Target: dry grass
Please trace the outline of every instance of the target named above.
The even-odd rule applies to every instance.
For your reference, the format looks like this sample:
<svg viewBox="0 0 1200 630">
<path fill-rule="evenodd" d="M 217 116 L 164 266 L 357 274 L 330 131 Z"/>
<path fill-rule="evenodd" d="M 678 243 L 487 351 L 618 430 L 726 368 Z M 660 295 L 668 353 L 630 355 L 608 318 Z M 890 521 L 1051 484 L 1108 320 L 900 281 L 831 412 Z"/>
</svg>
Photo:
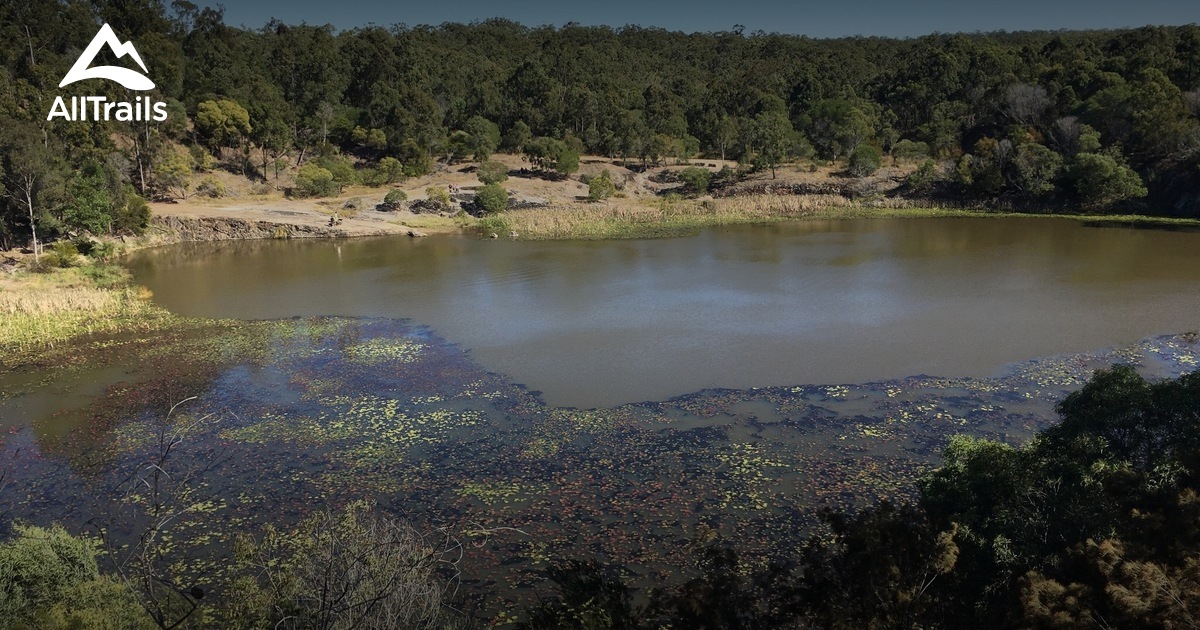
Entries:
<svg viewBox="0 0 1200 630">
<path fill-rule="evenodd" d="M 87 334 L 158 328 L 175 319 L 170 314 L 149 302 L 150 292 L 146 289 L 123 284 L 105 286 L 111 278 L 111 271 L 100 281 L 79 269 L 66 269 L 44 274 L 22 273 L 0 280 L 0 347 L 7 352 L 28 352 L 57 345 Z"/>
<path fill-rule="evenodd" d="M 897 199 L 886 199 L 861 202 L 834 195 L 756 195 L 743 197 L 702 200 L 680 199 L 626 200 L 616 199 L 596 204 L 579 203 L 513 211 L 485 221 L 481 226 L 487 231 L 501 232 L 516 231 L 522 239 L 593 239 L 662 237 L 688 234 L 704 227 L 813 218 L 903 217 L 914 216 L 961 216 L 973 212 L 948 208 L 931 208 L 929 204 Z"/>
</svg>

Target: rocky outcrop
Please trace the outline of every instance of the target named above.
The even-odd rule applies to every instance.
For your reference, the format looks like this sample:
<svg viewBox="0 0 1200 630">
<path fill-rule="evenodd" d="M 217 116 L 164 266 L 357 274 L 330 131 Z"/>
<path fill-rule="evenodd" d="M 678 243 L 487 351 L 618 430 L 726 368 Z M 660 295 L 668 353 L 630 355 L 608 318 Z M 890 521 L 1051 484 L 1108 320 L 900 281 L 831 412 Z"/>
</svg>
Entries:
<svg viewBox="0 0 1200 630">
<path fill-rule="evenodd" d="M 326 238 L 352 236 L 348 231 L 336 227 L 238 219 L 237 218 L 207 217 L 153 216 L 147 234 L 156 241 L 173 242 L 303 238 Z M 378 230 L 379 235 L 392 233 L 386 230 Z"/>
</svg>

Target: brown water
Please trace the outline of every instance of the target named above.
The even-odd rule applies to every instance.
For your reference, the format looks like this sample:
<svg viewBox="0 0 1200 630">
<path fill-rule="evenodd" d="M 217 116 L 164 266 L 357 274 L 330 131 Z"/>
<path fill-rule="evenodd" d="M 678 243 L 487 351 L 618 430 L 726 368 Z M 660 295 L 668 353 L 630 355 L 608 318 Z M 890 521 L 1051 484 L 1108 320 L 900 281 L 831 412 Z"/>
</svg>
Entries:
<svg viewBox="0 0 1200 630">
<path fill-rule="evenodd" d="M 748 387 L 808 383 L 852 383 L 924 373 L 964 376 L 994 375 L 1007 364 L 1031 357 L 1088 350 L 1200 326 L 1200 234 L 1112 228 L 1089 228 L 1069 219 L 956 219 L 820 221 L 712 229 L 690 238 L 638 241 L 572 242 L 514 242 L 455 237 L 208 243 L 141 251 L 130 262 L 138 281 L 152 289 L 159 304 L 184 315 L 248 318 L 330 315 L 410 318 L 468 349 L 483 366 L 543 392 L 548 404 L 588 407 L 665 398 L 709 387 Z"/>
</svg>

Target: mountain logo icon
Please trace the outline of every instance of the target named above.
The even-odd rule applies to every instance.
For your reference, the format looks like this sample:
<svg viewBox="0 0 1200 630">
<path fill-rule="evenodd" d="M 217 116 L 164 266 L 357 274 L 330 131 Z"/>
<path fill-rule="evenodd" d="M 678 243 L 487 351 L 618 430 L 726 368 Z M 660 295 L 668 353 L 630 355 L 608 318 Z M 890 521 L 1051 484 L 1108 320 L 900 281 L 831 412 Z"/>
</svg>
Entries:
<svg viewBox="0 0 1200 630">
<path fill-rule="evenodd" d="M 104 65 L 104 66 L 89 67 L 103 46 L 107 45 L 118 58 L 128 55 L 139 65 L 144 72 L 148 72 L 146 67 L 131 41 L 122 43 L 109 25 L 105 22 L 98 32 L 60 83 L 59 88 L 78 81 L 88 79 L 106 79 L 117 82 L 128 89 L 142 91 L 153 89 L 156 85 L 145 75 L 124 67 Z"/>
</svg>

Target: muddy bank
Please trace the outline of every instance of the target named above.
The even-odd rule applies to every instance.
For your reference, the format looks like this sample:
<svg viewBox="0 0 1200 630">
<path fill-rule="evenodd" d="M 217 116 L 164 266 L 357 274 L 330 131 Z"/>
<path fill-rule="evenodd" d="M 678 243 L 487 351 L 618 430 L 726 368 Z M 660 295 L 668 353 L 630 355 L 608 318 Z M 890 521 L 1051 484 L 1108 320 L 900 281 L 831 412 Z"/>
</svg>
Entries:
<svg viewBox="0 0 1200 630">
<path fill-rule="evenodd" d="M 341 226 L 328 226 L 260 220 L 250 220 L 227 217 L 201 217 L 153 216 L 146 235 L 156 244 L 207 241 L 299 238 L 336 238 L 356 236 L 375 236 L 402 233 L 400 226 L 379 227 L 375 229 L 346 229 Z"/>
</svg>

